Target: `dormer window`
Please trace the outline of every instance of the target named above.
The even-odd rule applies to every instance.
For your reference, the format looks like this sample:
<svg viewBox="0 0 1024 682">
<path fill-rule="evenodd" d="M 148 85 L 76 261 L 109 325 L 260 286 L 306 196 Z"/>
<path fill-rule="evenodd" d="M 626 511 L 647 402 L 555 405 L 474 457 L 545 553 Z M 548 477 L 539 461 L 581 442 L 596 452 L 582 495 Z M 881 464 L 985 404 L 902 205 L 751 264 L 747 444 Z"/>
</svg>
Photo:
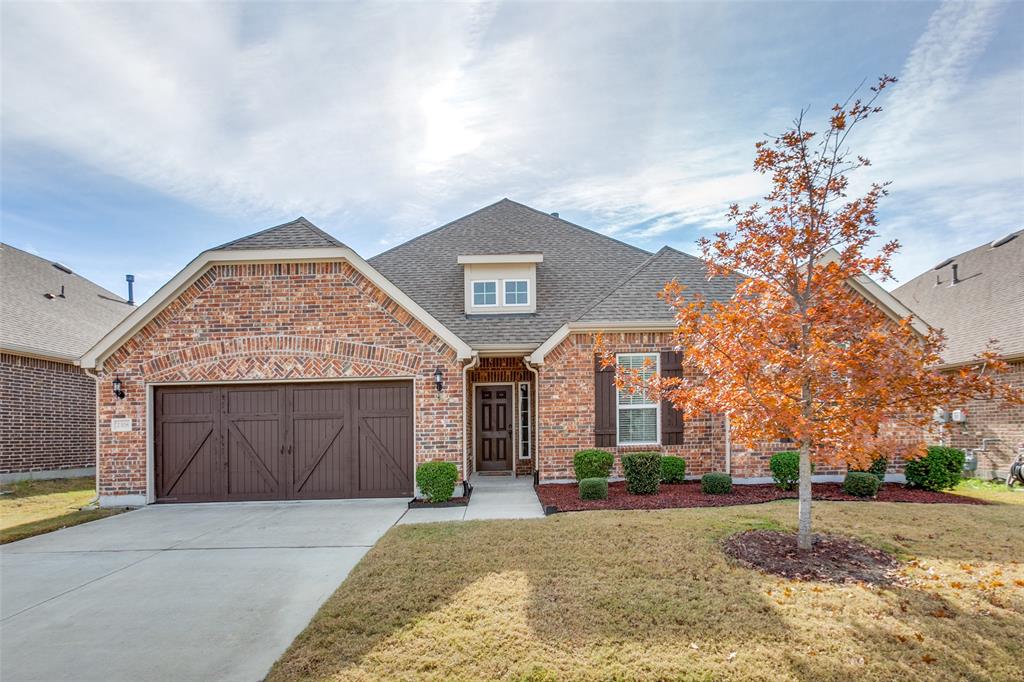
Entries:
<svg viewBox="0 0 1024 682">
<path fill-rule="evenodd" d="M 509 280 L 504 280 L 504 304 L 507 306 L 529 306 L 529 280 Z"/>
<path fill-rule="evenodd" d="M 527 314 L 537 312 L 537 267 L 544 260 L 541 253 L 520 253 L 464 255 L 458 257 L 458 263 L 463 266 L 465 286 L 465 311 L 467 315 Z"/>
<path fill-rule="evenodd" d="M 481 281 L 473 281 L 473 303 L 474 307 L 497 306 L 497 292 L 498 280 L 483 280 Z"/>
</svg>

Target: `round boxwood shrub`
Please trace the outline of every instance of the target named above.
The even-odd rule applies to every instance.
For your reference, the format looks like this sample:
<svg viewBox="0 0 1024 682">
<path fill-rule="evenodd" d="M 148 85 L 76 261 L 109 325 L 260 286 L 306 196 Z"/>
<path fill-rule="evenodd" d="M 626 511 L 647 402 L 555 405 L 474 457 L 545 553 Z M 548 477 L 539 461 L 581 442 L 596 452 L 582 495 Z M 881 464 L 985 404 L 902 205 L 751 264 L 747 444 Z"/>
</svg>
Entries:
<svg viewBox="0 0 1024 682">
<path fill-rule="evenodd" d="M 879 456 L 873 460 L 870 466 L 865 469 L 851 469 L 851 471 L 864 472 L 870 473 L 878 478 L 880 483 L 884 483 L 886 471 L 889 462 L 885 456 Z"/>
<path fill-rule="evenodd" d="M 879 489 L 881 482 L 875 474 L 867 471 L 851 471 L 846 474 L 842 487 L 843 491 L 848 494 L 860 497 L 875 497 Z"/>
<path fill-rule="evenodd" d="M 582 479 L 579 483 L 579 494 L 581 500 L 600 500 L 607 499 L 608 495 L 608 482 L 607 478 L 599 477 Z"/>
<path fill-rule="evenodd" d="M 621 456 L 626 483 L 627 493 L 639 495 L 654 494 L 658 492 L 661 479 L 662 456 L 658 452 L 637 452 Z"/>
<path fill-rule="evenodd" d="M 792 490 L 797 487 L 799 480 L 799 463 L 800 453 L 796 451 L 785 451 L 774 454 L 770 459 L 770 468 L 774 480 L 777 486 L 783 490 Z"/>
<path fill-rule="evenodd" d="M 917 487 L 932 491 L 939 491 L 955 487 L 960 482 L 966 454 L 960 449 L 947 447 L 934 446 L 928 448 L 925 456 L 908 461 L 905 467 L 905 475 L 908 485 L 912 487 Z"/>
<path fill-rule="evenodd" d="M 581 481 L 588 478 L 605 478 L 609 476 L 614 463 L 614 457 L 610 452 L 599 449 L 585 449 L 575 453 L 573 460 L 574 469 L 577 481 Z"/>
<path fill-rule="evenodd" d="M 675 456 L 663 456 L 661 460 L 661 482 L 668 484 L 683 483 L 685 480 L 685 459 Z"/>
<path fill-rule="evenodd" d="M 701 479 L 701 489 L 703 493 L 710 494 L 729 494 L 732 490 L 732 480 L 730 475 L 726 473 L 717 472 L 704 474 Z"/>
<path fill-rule="evenodd" d="M 456 482 L 458 478 L 458 468 L 453 462 L 431 461 L 419 465 L 416 471 L 416 482 L 420 490 L 429 502 L 446 502 L 452 498 Z"/>
</svg>

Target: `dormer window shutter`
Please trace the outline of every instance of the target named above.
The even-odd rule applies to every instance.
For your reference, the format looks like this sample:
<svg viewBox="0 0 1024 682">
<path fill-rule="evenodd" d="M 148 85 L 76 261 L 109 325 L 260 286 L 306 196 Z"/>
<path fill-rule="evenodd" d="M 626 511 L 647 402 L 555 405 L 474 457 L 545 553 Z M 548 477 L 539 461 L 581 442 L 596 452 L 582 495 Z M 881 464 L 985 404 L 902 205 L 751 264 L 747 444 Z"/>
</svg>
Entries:
<svg viewBox="0 0 1024 682">
<path fill-rule="evenodd" d="M 594 363 L 595 447 L 615 447 L 617 440 L 616 403 L 617 396 L 615 382 L 616 364 L 606 367 L 602 366 L 601 356 L 595 354 Z"/>
<path fill-rule="evenodd" d="M 663 400 L 661 406 L 661 441 L 662 445 L 681 445 L 684 441 L 684 422 L 681 413 L 674 409 L 668 400 Z M 662 351 L 660 359 L 662 378 L 682 378 L 683 374 L 682 362 L 684 353 L 675 351 Z"/>
</svg>

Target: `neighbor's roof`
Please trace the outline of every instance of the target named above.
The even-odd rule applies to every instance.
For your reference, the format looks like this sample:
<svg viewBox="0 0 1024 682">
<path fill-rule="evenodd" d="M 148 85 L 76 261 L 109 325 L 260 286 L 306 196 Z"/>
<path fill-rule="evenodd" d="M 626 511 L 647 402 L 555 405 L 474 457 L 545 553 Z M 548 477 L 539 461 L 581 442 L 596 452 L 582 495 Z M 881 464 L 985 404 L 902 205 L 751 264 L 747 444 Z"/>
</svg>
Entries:
<svg viewBox="0 0 1024 682">
<path fill-rule="evenodd" d="M 0 244 L 0 349 L 17 353 L 73 362 L 134 309 L 123 299 L 79 275 L 66 271 L 52 262 L 5 244 Z M 64 296 L 60 297 L 62 285 Z"/>
<path fill-rule="evenodd" d="M 345 247 L 346 245 L 322 230 L 303 217 L 248 235 L 214 248 L 213 250 L 277 249 L 282 248 L 314 248 Z"/>
<path fill-rule="evenodd" d="M 1024 356 L 1024 229 L 993 242 L 984 244 L 947 260 L 902 285 L 892 292 L 897 299 L 910 308 L 932 327 L 943 329 L 947 337 L 947 347 L 942 357 L 947 364 L 967 362 L 984 349 L 989 339 L 998 339 L 1001 353 L 1006 357 Z M 954 263 L 957 267 L 957 284 L 952 284 Z"/>
<path fill-rule="evenodd" d="M 471 345 L 495 343 L 533 345 L 541 343 L 567 321 L 575 319 L 628 274 L 652 256 L 649 252 L 508 199 L 504 199 L 369 259 L 369 263 L 461 338 Z M 542 253 L 544 258 L 536 267 L 537 288 L 535 313 L 467 315 L 464 308 L 464 268 L 456 262 L 460 255 Z"/>
<path fill-rule="evenodd" d="M 645 261 L 578 317 L 580 322 L 674 320 L 675 311 L 658 296 L 668 282 L 675 280 L 685 287 L 683 295 L 694 293 L 702 295 L 709 301 L 727 302 L 734 294 L 736 286 L 743 280 L 738 276 L 719 276 L 709 279 L 706 265 L 702 259 L 666 246 Z"/>
</svg>

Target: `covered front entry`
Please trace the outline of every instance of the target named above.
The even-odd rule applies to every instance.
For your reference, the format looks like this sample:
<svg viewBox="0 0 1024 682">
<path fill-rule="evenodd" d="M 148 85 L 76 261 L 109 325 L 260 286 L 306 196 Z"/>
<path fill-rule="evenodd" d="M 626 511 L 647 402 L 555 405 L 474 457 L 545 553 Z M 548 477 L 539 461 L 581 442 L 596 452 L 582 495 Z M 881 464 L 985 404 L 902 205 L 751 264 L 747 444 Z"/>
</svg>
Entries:
<svg viewBox="0 0 1024 682">
<path fill-rule="evenodd" d="M 230 501 L 405 496 L 413 494 L 413 390 L 411 381 L 363 381 L 339 383 L 318 383 L 169 386 L 155 387 L 153 399 L 155 497 L 160 502 Z"/>
<path fill-rule="evenodd" d="M 476 385 L 475 390 L 475 433 L 476 471 L 481 472 L 511 472 L 514 464 L 514 454 L 513 385 Z"/>
</svg>

